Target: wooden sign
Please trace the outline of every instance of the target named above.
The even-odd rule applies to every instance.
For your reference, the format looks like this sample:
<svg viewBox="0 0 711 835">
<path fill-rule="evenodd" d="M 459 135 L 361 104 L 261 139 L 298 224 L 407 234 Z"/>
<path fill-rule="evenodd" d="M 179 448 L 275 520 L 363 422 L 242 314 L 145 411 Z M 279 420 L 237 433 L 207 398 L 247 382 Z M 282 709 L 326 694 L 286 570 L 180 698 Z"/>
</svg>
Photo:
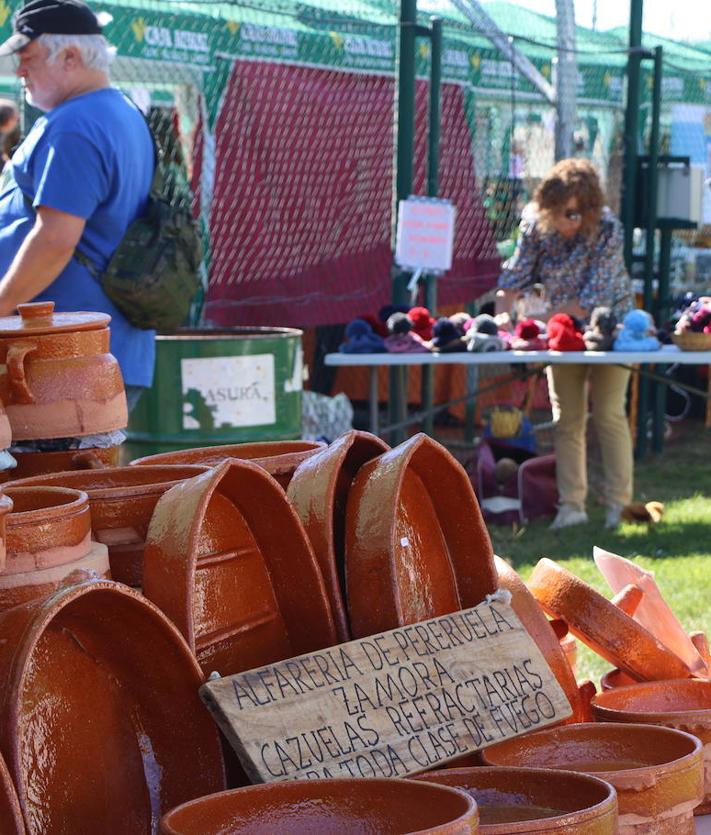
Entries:
<svg viewBox="0 0 711 835">
<path fill-rule="evenodd" d="M 352 777 L 400 777 L 429 769 L 449 760 L 500 741 L 563 720 L 571 714 L 570 705 L 536 645 L 507 603 L 496 600 L 471 608 L 206 683 L 200 690 L 201 697 L 236 751 L 252 782 L 272 782 L 304 778 Z"/>
</svg>

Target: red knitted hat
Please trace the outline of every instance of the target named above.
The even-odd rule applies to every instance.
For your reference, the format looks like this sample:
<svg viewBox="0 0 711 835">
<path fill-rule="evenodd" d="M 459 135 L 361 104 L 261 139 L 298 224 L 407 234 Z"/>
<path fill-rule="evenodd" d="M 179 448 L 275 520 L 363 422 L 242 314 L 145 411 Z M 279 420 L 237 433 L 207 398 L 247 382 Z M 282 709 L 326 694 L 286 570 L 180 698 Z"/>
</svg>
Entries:
<svg viewBox="0 0 711 835">
<path fill-rule="evenodd" d="M 428 340 L 432 340 L 432 327 L 435 321 L 430 314 L 430 312 L 427 308 L 419 306 L 411 308 L 407 314 L 413 324 L 413 331 L 423 339 Z"/>
<path fill-rule="evenodd" d="M 537 323 L 532 319 L 526 319 L 517 323 L 515 330 L 515 336 L 522 339 L 529 340 L 537 338 L 541 335 Z"/>
<path fill-rule="evenodd" d="M 548 337 L 548 345 L 551 350 L 564 351 L 585 351 L 585 346 L 582 335 L 576 328 L 574 321 L 568 314 L 560 313 L 551 317 L 548 321 L 547 327 Z"/>
</svg>

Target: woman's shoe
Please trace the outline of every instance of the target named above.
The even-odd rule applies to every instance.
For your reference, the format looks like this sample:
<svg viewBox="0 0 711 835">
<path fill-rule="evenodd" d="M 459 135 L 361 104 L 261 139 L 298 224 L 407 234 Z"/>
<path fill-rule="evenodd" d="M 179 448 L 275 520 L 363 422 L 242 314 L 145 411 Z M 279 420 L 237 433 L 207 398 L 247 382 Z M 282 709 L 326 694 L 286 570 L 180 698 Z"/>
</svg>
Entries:
<svg viewBox="0 0 711 835">
<path fill-rule="evenodd" d="M 553 530 L 564 528 L 588 522 L 588 517 L 586 512 L 578 509 L 571 505 L 563 504 L 560 507 L 554 520 L 549 527 Z"/>
<path fill-rule="evenodd" d="M 610 529 L 616 529 L 620 524 L 623 510 L 623 506 L 618 504 L 612 504 L 607 507 L 605 518 L 605 528 Z"/>
</svg>

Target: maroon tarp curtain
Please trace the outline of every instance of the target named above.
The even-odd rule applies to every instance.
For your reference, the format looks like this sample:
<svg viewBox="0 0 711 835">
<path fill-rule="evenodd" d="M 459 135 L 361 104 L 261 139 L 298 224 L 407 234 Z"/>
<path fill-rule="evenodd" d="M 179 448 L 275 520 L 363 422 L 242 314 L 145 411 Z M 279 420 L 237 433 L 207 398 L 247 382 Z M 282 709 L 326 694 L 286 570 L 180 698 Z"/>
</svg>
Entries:
<svg viewBox="0 0 711 835">
<path fill-rule="evenodd" d="M 363 312 L 375 312 L 390 299 L 394 79 L 260 62 L 237 61 L 234 67 L 216 125 L 215 179 L 210 224 L 212 254 L 206 320 L 217 325 L 259 325 L 308 326 L 345 322 Z M 444 304 L 470 301 L 494 284 L 499 265 L 493 234 L 484 214 L 475 182 L 472 149 L 462 89 L 452 84 L 442 88 L 441 196 L 450 198 L 458 207 L 454 270 L 439 282 L 439 301 Z M 419 82 L 414 193 L 425 193 L 427 84 Z"/>
</svg>

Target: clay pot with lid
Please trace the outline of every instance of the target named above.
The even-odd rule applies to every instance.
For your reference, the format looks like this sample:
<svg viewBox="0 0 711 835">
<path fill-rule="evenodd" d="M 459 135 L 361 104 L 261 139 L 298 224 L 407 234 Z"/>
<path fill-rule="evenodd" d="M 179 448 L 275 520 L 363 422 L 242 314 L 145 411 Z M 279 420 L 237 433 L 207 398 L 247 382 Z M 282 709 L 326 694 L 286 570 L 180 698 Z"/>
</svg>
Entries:
<svg viewBox="0 0 711 835">
<path fill-rule="evenodd" d="M 224 774 L 218 732 L 197 694 L 204 677 L 183 638 L 162 613 L 135 591 L 112 581 L 89 580 L 65 587 L 48 597 L 0 613 L 0 746 L 15 784 L 28 833 L 40 835 L 59 833 L 134 833 L 155 831 L 160 815 L 182 802 L 224 788 Z"/>
<path fill-rule="evenodd" d="M 140 588 L 143 580 L 143 553 L 148 526 L 155 506 L 161 495 L 180 481 L 206 471 L 205 466 L 171 466 L 123 467 L 62 472 L 9 482 L 4 487 L 11 492 L 17 488 L 40 487 L 63 487 L 86 492 L 91 510 L 91 523 L 95 538 L 108 548 L 112 579 Z"/>
<path fill-rule="evenodd" d="M 361 466 L 390 449 L 386 443 L 371 433 L 354 430 L 344 434 L 328 446 L 303 461 L 296 470 L 288 486 L 287 496 L 300 518 L 311 543 L 325 581 L 338 632 L 338 642 L 349 641 L 350 633 L 345 602 L 345 529 L 346 503 L 353 479 Z"/>
<path fill-rule="evenodd" d="M 343 779 L 305 780 L 252 786 L 205 797 L 185 804 L 164 816 L 159 827 L 161 835 L 272 835 L 334 835 L 343 835 L 429 833 L 443 835 L 467 835 L 478 832 L 476 803 L 464 793 L 448 787 L 399 779 Z"/>
<path fill-rule="evenodd" d="M 214 446 L 180 450 L 143 457 L 132 461 L 131 465 L 197 464 L 212 467 L 230 459 L 249 460 L 261 467 L 277 480 L 282 487 L 286 489 L 296 469 L 304 460 L 320 451 L 326 446 L 323 442 L 307 441 L 272 441 L 270 442 L 246 443 Z"/>
<path fill-rule="evenodd" d="M 208 471 L 173 487 L 158 500 L 148 529 L 144 558 L 144 593 L 180 628 L 206 674 L 216 671 L 224 676 L 334 645 L 338 639 L 326 588 L 315 557 L 303 527 L 280 485 L 259 466 L 251 462 L 231 459 Z"/>
<path fill-rule="evenodd" d="M 617 800 L 614 788 L 600 778 L 574 772 L 524 767 L 518 768 L 479 767 L 431 771 L 408 778 L 414 781 L 425 781 L 464 790 L 476 800 L 479 811 L 479 832 L 483 835 L 586 835 L 617 835 Z"/>
<path fill-rule="evenodd" d="M 352 637 L 358 638 L 476 605 L 496 590 L 498 583 L 491 542 L 467 472 L 446 449 L 428 436 L 421 433 L 361 467 L 348 494 L 346 517 L 346 582 Z"/>
<path fill-rule="evenodd" d="M 78 569 L 91 570 L 103 577 L 109 577 L 109 565 L 106 547 L 91 540 L 91 521 L 88 497 L 84 492 L 58 487 L 20 487 L 7 489 L 6 497 L 12 504 L 12 511 L 5 518 L 6 565 L 0 576 L 0 610 L 37 598 L 43 597 L 57 589 L 68 575 Z"/>
<path fill-rule="evenodd" d="M 13 441 L 85 436 L 124 428 L 128 421 L 124 384 L 118 363 L 109 350 L 109 316 L 98 312 L 54 313 L 54 302 L 37 302 L 18 306 L 19 316 L 0 317 L 0 359 L 6 370 L 0 374 L 0 399 L 4 403 L 11 428 Z"/>
<path fill-rule="evenodd" d="M 510 767 L 524 763 L 533 767 L 580 772 L 599 777 L 615 787 L 618 797 L 619 835 L 695 835 L 694 810 L 703 799 L 703 774 L 701 744 L 694 736 L 677 730 L 640 724 L 583 723 L 541 730 L 493 745 L 482 752 L 482 758 L 488 765 Z"/>
<path fill-rule="evenodd" d="M 573 634 L 614 666 L 619 668 L 638 680 L 657 680 L 690 677 L 692 672 L 681 659 L 662 644 L 624 610 L 631 598 L 638 599 L 632 590 L 621 599 L 622 607 L 608 600 L 583 581 L 557 563 L 544 558 L 535 567 L 527 583 L 532 594 L 550 616 L 565 620 Z"/>
<path fill-rule="evenodd" d="M 702 754 L 704 766 L 704 800 L 694 813 L 698 815 L 711 813 L 711 681 L 691 679 L 639 683 L 604 691 L 594 697 L 591 705 L 594 717 L 598 722 L 630 722 L 664 726 L 692 734 L 699 739 L 703 746 Z"/>
</svg>

